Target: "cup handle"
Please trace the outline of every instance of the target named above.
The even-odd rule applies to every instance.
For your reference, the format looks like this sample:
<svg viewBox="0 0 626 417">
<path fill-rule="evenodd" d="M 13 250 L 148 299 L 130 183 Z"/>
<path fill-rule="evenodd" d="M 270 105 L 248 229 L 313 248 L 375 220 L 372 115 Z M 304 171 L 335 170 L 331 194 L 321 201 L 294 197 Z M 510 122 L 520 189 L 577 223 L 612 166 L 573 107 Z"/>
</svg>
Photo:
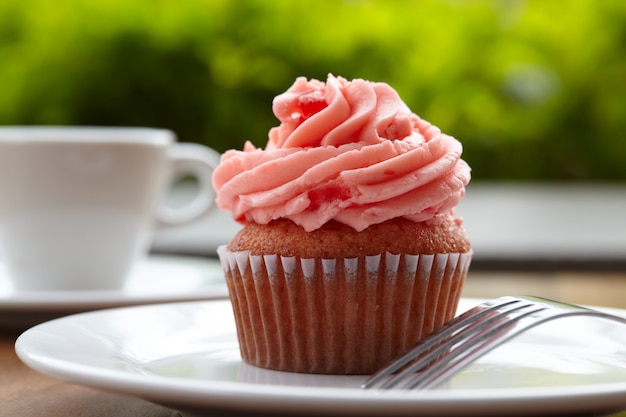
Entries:
<svg viewBox="0 0 626 417">
<path fill-rule="evenodd" d="M 219 161 L 220 156 L 216 151 L 203 145 L 192 143 L 173 143 L 168 150 L 168 156 L 170 167 L 169 178 L 171 187 L 174 181 L 185 176 L 191 176 L 196 178 L 198 182 L 198 189 L 196 195 L 187 203 L 180 207 L 174 208 L 162 204 L 158 207 L 156 215 L 156 229 L 166 229 L 191 223 L 201 219 L 210 214 L 216 206 L 215 201 L 216 196 L 212 184 L 212 174 Z"/>
</svg>

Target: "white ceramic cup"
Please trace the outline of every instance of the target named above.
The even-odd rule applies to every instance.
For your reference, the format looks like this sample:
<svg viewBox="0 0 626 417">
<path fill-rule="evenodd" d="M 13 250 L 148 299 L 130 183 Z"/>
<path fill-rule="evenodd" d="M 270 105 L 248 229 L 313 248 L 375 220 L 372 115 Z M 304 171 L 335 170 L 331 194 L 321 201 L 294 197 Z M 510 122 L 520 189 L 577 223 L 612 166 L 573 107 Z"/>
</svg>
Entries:
<svg viewBox="0 0 626 417">
<path fill-rule="evenodd" d="M 14 290 L 96 290 L 119 289 L 123 286 L 135 261 L 147 252 L 154 228 L 181 226 L 203 218 L 213 209 L 214 195 L 211 183 L 212 171 L 217 162 L 217 152 L 198 144 L 178 143 L 172 131 L 151 128 L 26 126 L 22 127 L 0 127 L 0 262 L 4 263 Z M 188 204 L 176 209 L 165 205 L 165 195 L 176 179 L 188 175 L 198 178 L 198 194 Z"/>
</svg>

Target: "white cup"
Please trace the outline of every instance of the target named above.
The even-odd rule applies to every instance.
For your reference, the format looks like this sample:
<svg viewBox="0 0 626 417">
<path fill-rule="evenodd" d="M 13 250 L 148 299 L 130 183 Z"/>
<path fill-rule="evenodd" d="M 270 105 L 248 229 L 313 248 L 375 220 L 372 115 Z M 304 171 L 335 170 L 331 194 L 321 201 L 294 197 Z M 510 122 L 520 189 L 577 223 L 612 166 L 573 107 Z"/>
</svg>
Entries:
<svg viewBox="0 0 626 417">
<path fill-rule="evenodd" d="M 175 135 L 168 130 L 144 128 L 23 126 L 19 127 L 0 127 L 0 261 L 4 263 L 14 290 L 96 290 L 119 289 L 123 286 L 135 261 L 148 252 L 152 233 L 157 228 L 182 226 L 203 218 L 213 209 L 214 194 L 211 184 L 211 174 L 217 162 L 217 152 L 198 144 L 176 143 Z M 188 204 L 176 209 L 165 205 L 165 195 L 176 179 L 188 175 L 198 178 L 198 193 Z"/>
</svg>

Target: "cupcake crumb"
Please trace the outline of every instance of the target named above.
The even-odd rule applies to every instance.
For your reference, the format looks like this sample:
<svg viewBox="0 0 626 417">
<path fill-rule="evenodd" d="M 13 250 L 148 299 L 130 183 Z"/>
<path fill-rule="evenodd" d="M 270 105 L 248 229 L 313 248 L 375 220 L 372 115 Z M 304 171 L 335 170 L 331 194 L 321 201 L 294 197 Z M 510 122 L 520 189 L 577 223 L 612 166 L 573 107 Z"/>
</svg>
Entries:
<svg viewBox="0 0 626 417">
<path fill-rule="evenodd" d="M 392 219 L 382 223 L 373 225 L 359 232 L 344 224 L 332 220 L 315 231 L 308 232 L 288 219 L 275 220 L 265 225 L 257 224 L 246 225 L 234 238 L 228 247 L 232 251 L 249 251 L 254 255 L 272 253 L 284 256 L 297 256 L 307 258 L 341 257 L 346 258 L 373 255 L 386 252 L 402 254 L 464 253 L 470 251 L 470 241 L 462 226 L 451 217 L 445 217 L 441 223 L 432 225 L 401 218 Z"/>
</svg>

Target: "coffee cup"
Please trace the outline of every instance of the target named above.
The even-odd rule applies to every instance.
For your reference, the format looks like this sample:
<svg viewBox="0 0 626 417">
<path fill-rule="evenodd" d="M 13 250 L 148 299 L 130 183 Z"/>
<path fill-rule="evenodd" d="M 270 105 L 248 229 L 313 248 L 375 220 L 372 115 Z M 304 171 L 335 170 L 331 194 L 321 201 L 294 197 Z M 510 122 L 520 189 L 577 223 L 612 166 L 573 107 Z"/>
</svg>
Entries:
<svg viewBox="0 0 626 417">
<path fill-rule="evenodd" d="M 115 290 L 123 287 L 136 261 L 148 253 L 153 232 L 158 229 L 182 227 L 210 215 L 214 207 L 214 195 L 210 178 L 218 159 L 216 151 L 198 144 L 177 142 L 174 133 L 166 129 L 114 127 L 92 127 L 16 126 L 0 128 L 0 257 L 14 290 Z M 185 205 L 175 208 L 165 204 L 165 197 L 177 179 L 188 176 L 197 178 L 197 194 Z"/>
</svg>

